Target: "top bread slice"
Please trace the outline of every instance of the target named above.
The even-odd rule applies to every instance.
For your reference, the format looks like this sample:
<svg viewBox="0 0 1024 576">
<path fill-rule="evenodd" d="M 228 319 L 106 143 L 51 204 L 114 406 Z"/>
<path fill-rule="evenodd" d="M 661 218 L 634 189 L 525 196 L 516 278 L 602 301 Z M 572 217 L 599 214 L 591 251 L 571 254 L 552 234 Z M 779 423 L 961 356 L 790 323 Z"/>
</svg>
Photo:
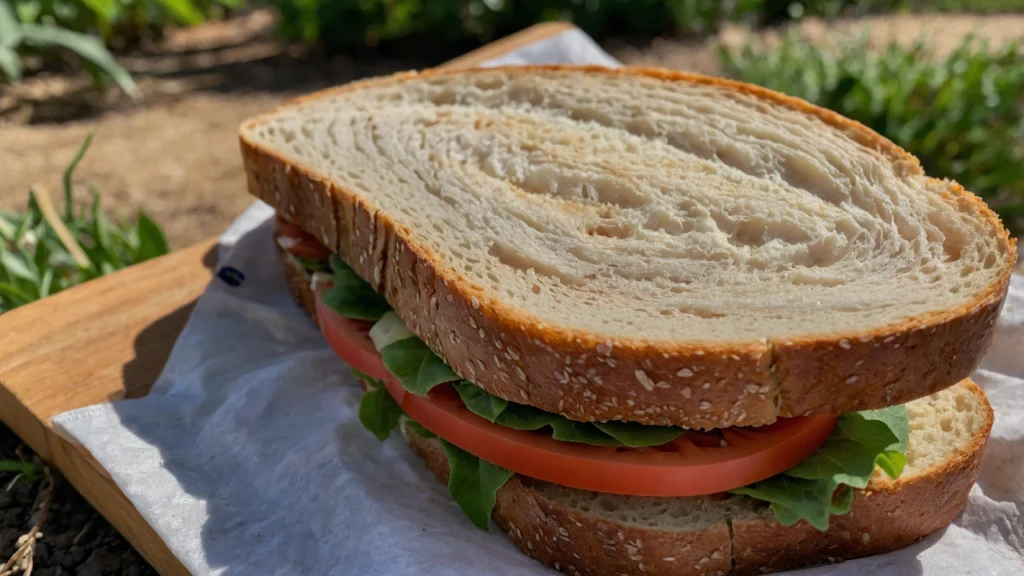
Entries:
<svg viewBox="0 0 1024 576">
<path fill-rule="evenodd" d="M 991 210 L 955 183 L 926 178 L 915 158 L 861 125 L 799 100 L 746 84 L 661 70 L 560 67 L 529 67 L 411 73 L 353 83 L 296 100 L 242 125 L 240 137 L 250 192 L 317 237 L 385 296 L 408 326 L 461 375 L 499 396 L 580 420 L 621 420 L 702 428 L 766 424 L 781 416 L 875 408 L 905 402 L 950 386 L 970 374 L 989 344 L 1016 256 L 1014 243 Z"/>
</svg>

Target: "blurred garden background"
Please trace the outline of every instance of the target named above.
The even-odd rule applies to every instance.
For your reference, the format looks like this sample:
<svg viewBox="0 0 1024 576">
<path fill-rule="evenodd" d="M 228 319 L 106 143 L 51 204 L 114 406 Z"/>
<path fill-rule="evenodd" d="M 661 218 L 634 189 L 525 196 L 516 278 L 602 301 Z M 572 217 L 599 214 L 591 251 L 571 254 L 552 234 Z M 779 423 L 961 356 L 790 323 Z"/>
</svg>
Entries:
<svg viewBox="0 0 1024 576">
<path fill-rule="evenodd" d="M 235 130 L 244 119 L 297 94 L 367 76 L 431 66 L 539 21 L 571 20 L 623 63 L 666 67 L 743 79 L 804 98 L 863 122 L 919 157 L 929 175 L 953 178 L 984 198 L 1017 236 L 1024 230 L 1024 0 L 805 0 L 61 0 L 0 0 L 0 313 L 97 276 L 218 234 L 248 203 Z M 55 496 L 54 510 L 62 510 L 37 553 L 36 574 L 143 574 L 151 569 L 67 486 Z M 0 426 L 0 566 L 30 519 L 37 491 L 16 440 Z"/>
</svg>

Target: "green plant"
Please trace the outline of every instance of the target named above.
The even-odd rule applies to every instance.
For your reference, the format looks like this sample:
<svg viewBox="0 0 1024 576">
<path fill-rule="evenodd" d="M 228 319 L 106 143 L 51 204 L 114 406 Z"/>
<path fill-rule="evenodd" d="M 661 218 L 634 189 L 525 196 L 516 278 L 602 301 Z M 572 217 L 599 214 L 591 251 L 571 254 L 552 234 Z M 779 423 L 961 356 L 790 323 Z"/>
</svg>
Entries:
<svg viewBox="0 0 1024 576">
<path fill-rule="evenodd" d="M 75 285 L 142 261 L 166 254 L 169 246 L 162 229 L 141 209 L 134 223 L 120 216 L 112 223 L 103 214 L 99 191 L 90 187 L 92 199 L 88 206 L 81 205 L 76 215 L 74 208 L 71 183 L 74 170 L 93 140 L 90 133 L 63 176 L 64 207 L 63 214 L 58 214 L 44 189 L 35 186 L 30 194 L 27 211 L 23 213 L 0 213 L 0 313 L 61 291 Z"/>
<path fill-rule="evenodd" d="M 246 0 L 4 0 L 12 2 L 19 20 L 28 23 L 46 23 L 74 31 L 97 33 L 107 43 L 118 37 L 137 38 L 147 32 L 157 32 L 167 24 L 194 25 L 202 23 L 210 15 L 217 15 L 225 9 L 238 9 Z"/>
<path fill-rule="evenodd" d="M 19 21 L 8 3 L 0 0 L 0 70 L 8 80 L 19 80 L 23 71 L 20 51 L 46 51 L 57 47 L 70 50 L 88 63 L 90 71 L 97 81 L 104 76 L 110 77 L 120 88 L 133 97 L 138 95 L 138 90 L 127 71 L 118 64 L 100 41 L 95 37 L 50 25 L 44 25 Z"/>
<path fill-rule="evenodd" d="M 923 40 L 910 47 L 891 46 L 881 53 L 871 53 L 864 38 L 844 42 L 832 49 L 814 45 L 792 32 L 777 47 L 749 44 L 737 52 L 720 49 L 726 69 L 737 78 L 796 96 L 833 110 L 867 125 L 918 157 L 929 176 L 953 178 L 986 200 L 1015 235 L 1024 232 L 1024 59 L 1015 43 L 994 50 L 969 38 L 945 58 L 934 58 Z"/>
<path fill-rule="evenodd" d="M 29 484 L 34 483 L 42 474 L 42 466 L 34 462 L 19 460 L 12 460 L 0 459 L 0 473 L 11 472 L 16 473 L 11 483 L 22 480 Z"/>
</svg>

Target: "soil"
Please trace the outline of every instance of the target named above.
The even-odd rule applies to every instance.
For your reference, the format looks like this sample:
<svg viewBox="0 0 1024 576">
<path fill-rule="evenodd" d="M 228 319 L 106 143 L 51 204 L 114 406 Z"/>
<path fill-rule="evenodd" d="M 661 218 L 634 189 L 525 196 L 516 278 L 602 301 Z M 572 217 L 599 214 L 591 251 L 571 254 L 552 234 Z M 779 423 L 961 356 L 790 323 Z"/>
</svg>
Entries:
<svg viewBox="0 0 1024 576">
<path fill-rule="evenodd" d="M 163 41 L 121 59 L 137 79 L 143 100 L 135 102 L 114 89 L 95 92 L 87 78 L 38 75 L 16 87 L 0 87 L 0 210 L 23 210 L 30 185 L 41 184 L 57 199 L 61 174 L 88 132 L 95 132 L 95 142 L 76 173 L 76 186 L 92 185 L 101 190 L 107 207 L 129 214 L 143 208 L 165 227 L 173 247 L 182 247 L 221 232 L 250 202 L 237 150 L 236 129 L 240 122 L 292 96 L 361 77 L 438 64 L 421 56 L 404 59 L 325 57 L 282 44 L 273 38 L 273 18 L 263 11 L 233 20 L 169 33 Z M 35 575 L 153 574 L 151 567 L 66 483 L 58 480 L 50 513 L 36 555 Z M 883 46 L 892 41 L 910 42 L 926 33 L 938 53 L 948 52 L 972 31 L 996 44 L 1024 37 L 1024 14 L 991 16 L 945 15 L 926 16 L 898 15 L 826 24 L 810 18 L 798 25 L 803 33 L 827 42 L 830 29 L 850 33 L 865 28 L 872 46 Z M 713 74 L 721 72 L 716 50 L 720 42 L 730 46 L 743 42 L 751 32 L 728 27 L 716 37 L 700 42 L 659 39 L 644 43 L 608 41 L 603 46 L 624 63 L 654 65 Z M 15 540 L 29 529 L 39 484 L 17 483 L 3 492 L 12 475 L 0 472 L 0 565 L 13 550 Z M 19 440 L 0 424 L 0 459 L 13 457 Z M 778 41 L 780 30 L 756 32 L 766 42 Z M 76 191 L 77 198 L 88 198 L 84 188 Z"/>
<path fill-rule="evenodd" d="M 41 529 L 43 536 L 35 547 L 33 576 L 148 576 L 157 574 L 113 527 L 101 516 L 65 481 L 57 475 L 48 515 Z M 20 481 L 10 484 L 14 475 L 10 473 L 0 473 L 0 567 L 16 548 L 15 543 L 20 536 L 28 532 L 34 524 L 39 506 L 37 500 L 42 480 L 31 483 Z M 20 440 L 5 426 L 0 423 L 0 460 L 7 459 L 34 458 L 32 452 L 26 448 L 19 450 Z"/>
</svg>

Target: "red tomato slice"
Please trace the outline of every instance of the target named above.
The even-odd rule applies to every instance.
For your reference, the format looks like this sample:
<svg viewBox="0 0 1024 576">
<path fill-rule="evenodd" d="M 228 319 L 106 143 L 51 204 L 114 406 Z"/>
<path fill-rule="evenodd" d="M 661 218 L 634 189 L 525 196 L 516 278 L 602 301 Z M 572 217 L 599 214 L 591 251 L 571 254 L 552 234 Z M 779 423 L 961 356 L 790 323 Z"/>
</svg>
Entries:
<svg viewBox="0 0 1024 576">
<path fill-rule="evenodd" d="M 277 216 L 274 236 L 276 242 L 283 250 L 297 257 L 312 260 L 327 260 L 333 252 L 319 242 L 315 237 L 296 225 L 286 221 L 279 216 Z"/>
<path fill-rule="evenodd" d="M 337 352 L 342 359 L 353 368 L 378 380 L 385 380 L 392 376 L 383 363 L 381 357 L 369 336 L 369 331 L 373 324 L 372 322 L 349 319 L 338 314 L 326 306 L 319 295 L 330 286 L 321 284 L 316 287 L 316 307 L 317 321 L 330 347 Z"/>
<path fill-rule="evenodd" d="M 438 385 L 426 396 L 411 394 L 384 367 L 374 349 L 375 363 L 370 362 L 368 349 L 353 336 L 351 323 L 324 306 L 317 297 L 317 311 L 319 323 L 327 341 L 339 356 L 354 367 L 385 382 L 387 390 L 409 416 L 440 437 L 482 459 L 526 476 L 573 488 L 624 495 L 667 497 L 697 496 L 722 492 L 765 479 L 789 468 L 808 457 L 822 445 L 833 429 L 837 416 L 828 414 L 781 419 L 770 425 L 756 428 L 728 428 L 710 432 L 688 432 L 668 445 L 643 449 L 592 446 L 555 440 L 545 433 L 514 430 L 491 422 L 470 412 L 450 385 Z"/>
</svg>

